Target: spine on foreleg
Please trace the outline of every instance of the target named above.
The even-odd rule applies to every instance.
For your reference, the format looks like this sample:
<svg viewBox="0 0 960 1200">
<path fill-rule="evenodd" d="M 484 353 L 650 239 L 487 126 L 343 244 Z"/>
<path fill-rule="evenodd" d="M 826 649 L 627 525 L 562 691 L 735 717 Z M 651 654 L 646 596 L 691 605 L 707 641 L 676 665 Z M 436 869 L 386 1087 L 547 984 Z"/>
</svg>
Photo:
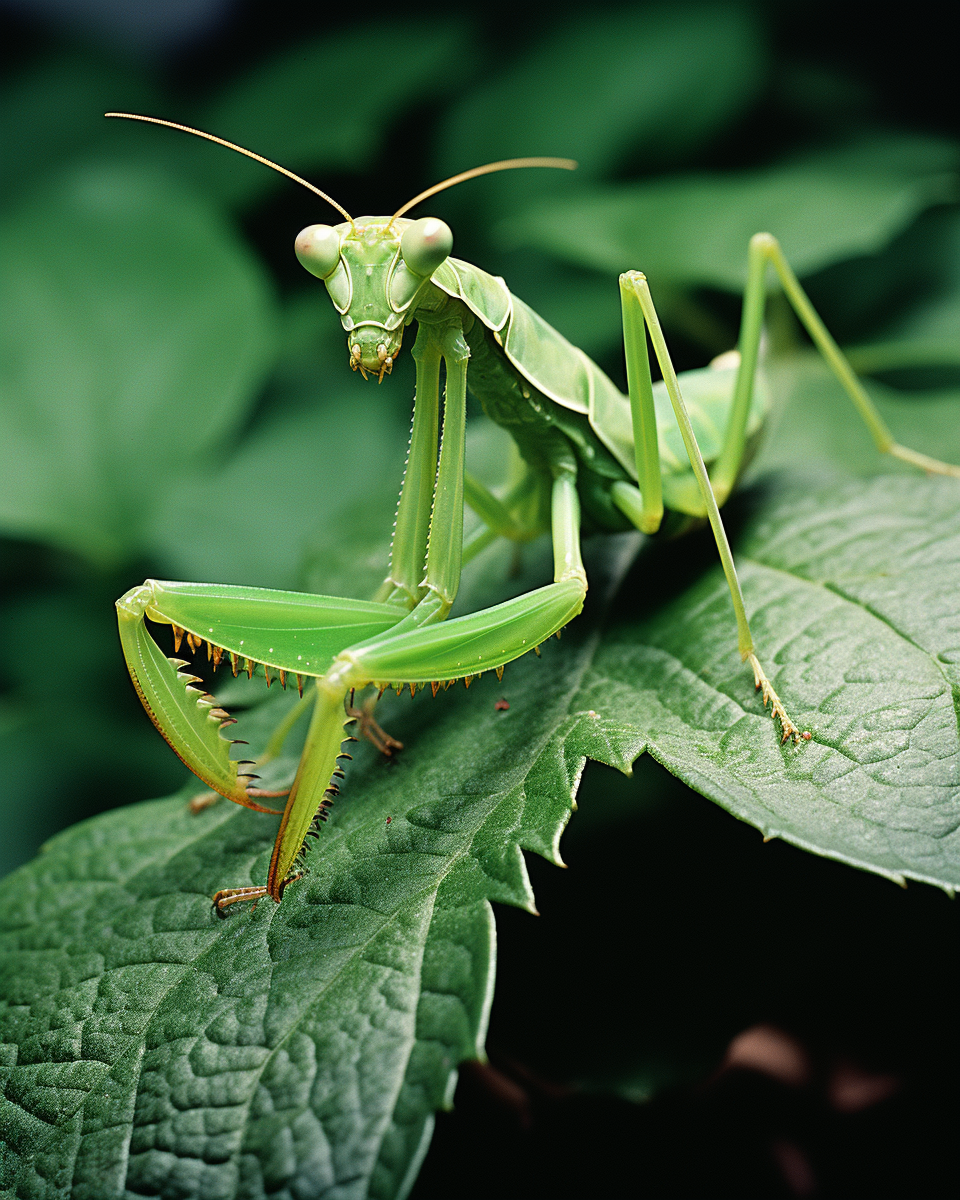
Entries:
<svg viewBox="0 0 960 1200">
<path fill-rule="evenodd" d="M 304 872 L 307 839 L 316 834 L 339 790 L 338 782 L 343 775 L 339 768 L 339 759 L 344 758 L 343 743 L 353 738 L 344 736 L 344 727 L 353 720 L 346 717 L 344 707 L 348 686 L 328 677 L 317 680 L 317 700 L 297 774 L 289 795 L 273 853 L 268 876 L 268 891 L 275 900 L 280 900 L 285 883 Z"/>
</svg>

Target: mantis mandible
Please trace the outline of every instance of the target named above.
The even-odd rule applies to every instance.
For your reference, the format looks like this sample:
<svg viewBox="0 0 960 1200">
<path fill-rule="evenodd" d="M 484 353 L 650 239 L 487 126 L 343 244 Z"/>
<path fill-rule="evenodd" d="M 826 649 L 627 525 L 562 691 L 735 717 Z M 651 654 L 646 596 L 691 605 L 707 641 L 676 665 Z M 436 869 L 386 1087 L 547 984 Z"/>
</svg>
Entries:
<svg viewBox="0 0 960 1200">
<path fill-rule="evenodd" d="M 573 168 L 569 160 L 525 158 L 472 169 L 425 190 L 388 217 L 353 218 L 330 197 L 291 172 L 243 148 L 187 126 L 135 114 L 109 113 L 193 133 L 255 159 L 314 191 L 346 219 L 336 226 L 310 225 L 295 239 L 298 259 L 325 286 L 345 328 L 350 368 L 381 380 L 390 373 L 407 326 L 416 321 L 416 388 L 411 438 L 386 578 L 372 601 L 232 586 L 148 580 L 117 601 L 121 642 L 133 683 L 154 724 L 182 760 L 212 791 L 259 812 L 280 813 L 258 801 L 274 794 L 255 787 L 254 763 L 230 759 L 232 743 L 223 733 L 234 720 L 205 690 L 185 659 L 166 657 L 151 637 L 144 620 L 172 625 L 176 654 L 184 639 L 195 653 L 204 645 L 214 664 L 296 680 L 300 693 L 310 680 L 314 710 L 295 779 L 288 793 L 265 885 L 222 889 L 213 897 L 217 910 L 267 895 L 280 902 L 285 886 L 306 872 L 306 848 L 338 791 L 339 765 L 354 693 L 367 685 L 434 689 L 503 667 L 562 629 L 582 608 L 588 584 L 580 551 L 582 514 L 594 530 L 657 532 L 667 510 L 709 521 L 730 591 L 741 654 L 781 730 L 781 742 L 809 739 L 792 721 L 756 653 L 731 551 L 719 511 L 738 478 L 749 440 L 760 430 L 768 405 L 757 376 L 767 268 L 771 266 L 798 317 L 868 427 L 878 448 L 922 469 L 960 477 L 960 469 L 898 445 L 811 304 L 772 235 L 760 232 L 751 239 L 738 349 L 680 381 L 673 367 L 646 279 L 638 270 L 620 276 L 628 397 L 592 361 L 510 293 L 504 281 L 451 256 L 453 233 L 438 218 L 407 219 L 406 212 L 442 189 L 495 170 L 531 166 Z M 447 621 L 465 559 L 498 536 L 522 542 L 543 529 L 553 537 L 554 582 L 492 607 Z M 489 417 L 512 435 L 524 465 L 518 479 L 502 499 L 464 472 L 465 406 L 468 383 Z M 463 537 L 464 502 L 480 517 L 485 529 L 465 548 Z M 664 381 L 653 386 L 647 348 L 649 335 Z M 698 443 L 710 440 L 709 471 Z M 440 438 L 441 364 L 445 375 Z"/>
</svg>

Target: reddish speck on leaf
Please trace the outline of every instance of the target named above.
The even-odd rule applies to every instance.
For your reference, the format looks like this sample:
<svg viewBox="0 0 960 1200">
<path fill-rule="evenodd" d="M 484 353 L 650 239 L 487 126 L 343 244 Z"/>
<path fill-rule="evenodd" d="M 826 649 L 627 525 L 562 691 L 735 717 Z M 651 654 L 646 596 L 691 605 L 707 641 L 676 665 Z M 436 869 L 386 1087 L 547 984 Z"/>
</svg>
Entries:
<svg viewBox="0 0 960 1200">
<path fill-rule="evenodd" d="M 386 824 L 390 824 L 392 820 L 392 816 L 388 816 L 386 819 Z"/>
<path fill-rule="evenodd" d="M 494 706 L 496 711 L 505 711 L 509 710 L 510 706 L 508 702 L 502 698 L 496 701 Z"/>
</svg>

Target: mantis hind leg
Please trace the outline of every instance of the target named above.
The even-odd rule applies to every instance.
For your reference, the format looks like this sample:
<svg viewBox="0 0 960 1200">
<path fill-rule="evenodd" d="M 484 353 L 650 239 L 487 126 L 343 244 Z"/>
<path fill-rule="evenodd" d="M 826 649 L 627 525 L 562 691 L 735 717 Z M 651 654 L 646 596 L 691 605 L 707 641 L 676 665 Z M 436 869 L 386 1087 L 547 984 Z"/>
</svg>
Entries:
<svg viewBox="0 0 960 1200">
<path fill-rule="evenodd" d="M 686 411 L 644 276 L 634 271 L 621 277 L 625 341 L 639 488 L 626 483 L 615 484 L 612 491 L 615 504 L 644 533 L 657 529 L 662 512 L 653 403 L 646 346 L 646 328 L 650 334 L 704 505 L 704 512 L 712 526 L 736 613 L 741 656 L 752 663 L 756 684 L 780 721 L 784 739 L 804 737 L 792 723 L 756 656 L 737 576 L 718 509 L 732 489 L 742 466 L 758 361 L 765 302 L 764 278 L 768 265 L 772 266 L 794 311 L 866 425 L 878 450 L 928 472 L 960 478 L 960 467 L 923 454 L 897 443 L 851 366 L 817 314 L 772 234 L 760 233 L 751 238 L 748 256 L 748 274 L 738 346 L 739 362 L 731 407 L 721 450 L 708 477 Z"/>
<path fill-rule="evenodd" d="M 690 421 L 646 279 L 640 272 L 629 272 L 619 278 L 624 313 L 625 347 L 635 439 L 638 479 L 642 488 L 651 486 L 656 462 L 656 430 L 646 337 L 648 332 L 656 354 L 707 517 L 711 527 L 731 596 L 738 628 L 738 646 L 742 659 L 751 663 L 756 688 L 762 692 L 764 705 L 770 704 L 773 717 L 780 722 L 781 740 L 807 738 L 792 721 L 757 657 L 737 573 L 715 495 Z M 631 484 L 623 482 L 612 485 L 612 499 L 617 506 L 641 531 L 650 532 L 657 527 L 656 508 L 660 498 L 657 490 L 653 505 L 646 494 Z"/>
<path fill-rule="evenodd" d="M 878 450 L 926 471 L 960 478 L 960 467 L 928 456 L 897 443 L 845 356 L 826 328 L 786 260 L 776 238 L 767 233 L 758 233 L 751 239 L 748 254 L 748 273 L 738 345 L 740 359 L 731 411 L 722 450 L 711 471 L 711 482 L 721 504 L 735 483 L 743 458 L 747 423 L 756 375 L 765 302 L 764 279 L 768 265 L 772 266 L 787 298 L 797 316 L 867 427 Z"/>
</svg>

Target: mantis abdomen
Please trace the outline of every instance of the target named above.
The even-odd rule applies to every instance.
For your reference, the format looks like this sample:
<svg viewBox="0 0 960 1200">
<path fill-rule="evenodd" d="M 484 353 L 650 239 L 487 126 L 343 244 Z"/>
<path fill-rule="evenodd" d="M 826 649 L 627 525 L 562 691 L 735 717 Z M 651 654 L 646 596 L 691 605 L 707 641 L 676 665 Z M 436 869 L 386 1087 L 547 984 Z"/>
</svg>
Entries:
<svg viewBox="0 0 960 1200">
<path fill-rule="evenodd" d="M 578 462 L 578 486 L 586 515 L 595 527 L 617 532 L 631 525 L 610 501 L 609 490 L 616 481 L 638 482 L 630 402 L 598 365 L 509 291 L 504 282 L 461 260 L 448 259 L 431 281 L 466 310 L 460 317 L 471 353 L 468 382 L 489 417 L 512 435 L 524 460 L 534 470 L 549 475 L 553 439 L 564 436 Z M 736 362 L 684 373 L 684 397 L 695 436 L 707 465 L 718 457 L 732 407 L 737 366 Z M 702 506 L 669 396 L 662 382 L 653 386 L 660 465 L 667 509 L 702 516 Z M 748 439 L 760 430 L 770 402 L 758 376 L 747 427 Z M 491 312 L 480 310 L 480 299 L 491 302 Z"/>
</svg>

